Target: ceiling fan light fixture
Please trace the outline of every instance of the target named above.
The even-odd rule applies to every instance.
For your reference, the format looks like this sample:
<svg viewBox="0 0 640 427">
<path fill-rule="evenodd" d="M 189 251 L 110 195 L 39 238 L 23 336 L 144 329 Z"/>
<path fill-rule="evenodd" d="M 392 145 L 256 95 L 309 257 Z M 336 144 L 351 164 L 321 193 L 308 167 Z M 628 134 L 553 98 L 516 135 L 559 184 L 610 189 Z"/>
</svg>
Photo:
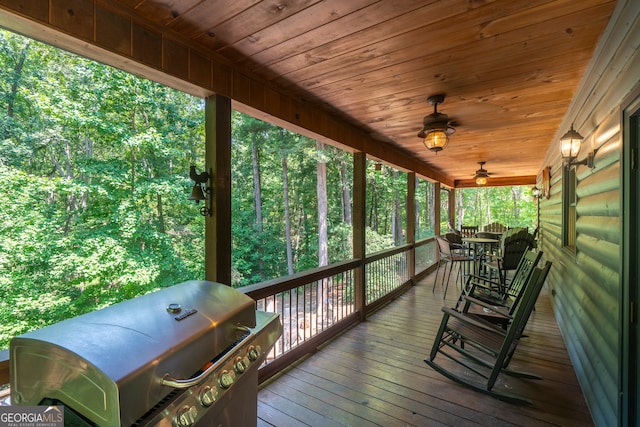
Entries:
<svg viewBox="0 0 640 427">
<path fill-rule="evenodd" d="M 449 136 L 455 132 L 455 128 L 449 125 L 449 119 L 447 115 L 437 112 L 437 104 L 444 102 L 444 95 L 433 95 L 427 99 L 428 103 L 434 106 L 434 112 L 424 117 L 423 122 L 423 129 L 418 133 L 418 137 L 423 138 L 424 145 L 430 150 L 436 152 L 443 150 L 449 144 Z"/>
<path fill-rule="evenodd" d="M 488 181 L 488 178 L 485 176 L 477 176 L 475 182 L 476 180 L 476 184 L 480 186 L 486 185 Z"/>
<path fill-rule="evenodd" d="M 430 150 L 436 152 L 443 150 L 447 146 L 449 142 L 449 138 L 446 132 L 442 130 L 436 129 L 427 132 L 425 136 L 423 141 L 425 146 Z"/>
<path fill-rule="evenodd" d="M 489 174 L 487 170 L 483 168 L 483 165 L 487 162 L 481 161 L 483 162 L 477 162 L 479 163 L 481 167 L 476 172 L 474 176 L 475 181 L 478 186 L 483 186 L 487 184 L 489 176 Z"/>
</svg>

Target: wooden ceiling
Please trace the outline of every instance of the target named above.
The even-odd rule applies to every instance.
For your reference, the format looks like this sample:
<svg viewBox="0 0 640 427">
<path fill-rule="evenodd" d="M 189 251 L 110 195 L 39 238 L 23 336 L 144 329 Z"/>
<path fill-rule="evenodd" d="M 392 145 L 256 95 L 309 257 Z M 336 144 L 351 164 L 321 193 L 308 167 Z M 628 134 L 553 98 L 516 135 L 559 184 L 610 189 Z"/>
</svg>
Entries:
<svg viewBox="0 0 640 427">
<path fill-rule="evenodd" d="M 615 5 L 615 0 L 269 0 L 112 0 L 131 13 L 177 33 L 235 66 L 274 84 L 296 97 L 315 103 L 362 128 L 377 139 L 396 145 L 414 157 L 423 160 L 453 180 L 470 179 L 481 160 L 493 177 L 535 176 L 562 120 Z M 446 149 L 438 154 L 428 151 L 417 136 L 424 116 L 434 111 L 426 100 L 431 94 L 446 94 L 446 100 L 437 108 L 456 123 L 456 131 Z"/>
</svg>

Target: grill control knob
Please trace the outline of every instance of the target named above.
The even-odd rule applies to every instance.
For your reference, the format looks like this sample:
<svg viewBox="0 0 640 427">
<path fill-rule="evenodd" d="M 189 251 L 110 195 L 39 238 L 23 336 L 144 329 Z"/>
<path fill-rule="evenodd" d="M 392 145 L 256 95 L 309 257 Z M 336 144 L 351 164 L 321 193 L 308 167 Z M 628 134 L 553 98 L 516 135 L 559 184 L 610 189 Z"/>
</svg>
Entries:
<svg viewBox="0 0 640 427">
<path fill-rule="evenodd" d="M 260 354 L 259 348 L 257 348 L 253 346 L 252 345 L 249 349 L 247 354 L 249 359 L 252 361 L 256 361 L 259 358 Z"/>
<path fill-rule="evenodd" d="M 195 424 L 198 413 L 197 414 L 197 410 L 194 406 L 184 405 L 177 413 L 176 422 L 179 427 L 189 427 Z"/>
<path fill-rule="evenodd" d="M 208 407 L 212 405 L 217 399 L 218 395 L 218 391 L 216 387 L 205 386 L 200 393 L 199 398 L 200 402 L 204 407 Z"/>
<path fill-rule="evenodd" d="M 234 377 L 233 373 L 225 370 L 221 374 L 219 378 L 219 383 L 222 388 L 226 389 L 230 387 L 233 383 L 234 381 Z"/>
<path fill-rule="evenodd" d="M 179 313 L 182 309 L 180 304 L 175 303 L 171 303 L 166 307 L 167 312 L 174 314 Z"/>
<path fill-rule="evenodd" d="M 244 359 L 240 357 L 238 357 L 235 362 L 234 365 L 234 370 L 239 374 L 241 374 L 245 372 L 248 366 L 249 362 L 249 361 Z"/>
</svg>

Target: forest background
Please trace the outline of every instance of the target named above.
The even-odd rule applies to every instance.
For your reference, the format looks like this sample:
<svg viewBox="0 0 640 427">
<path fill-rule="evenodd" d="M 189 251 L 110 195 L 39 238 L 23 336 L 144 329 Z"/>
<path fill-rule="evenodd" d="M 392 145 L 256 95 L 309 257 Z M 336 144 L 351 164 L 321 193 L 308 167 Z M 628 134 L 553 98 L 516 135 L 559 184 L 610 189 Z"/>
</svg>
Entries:
<svg viewBox="0 0 640 427">
<path fill-rule="evenodd" d="M 204 100 L 6 31 L 0 32 L 0 349 L 7 347 L 12 336 L 186 280 L 204 278 L 204 219 L 189 197 L 193 183 L 189 178 L 189 166 L 196 165 L 201 171 L 204 159 Z M 352 258 L 351 233 L 352 154 L 234 111 L 232 119 L 232 286 L 243 286 Z M 370 161 L 367 170 L 367 254 L 406 243 L 406 173 Z M 457 191 L 457 224 L 480 225 L 496 221 L 513 226 L 535 227 L 536 206 L 527 187 L 495 187 Z M 416 239 L 434 236 L 434 183 L 418 178 L 416 184 Z"/>
</svg>

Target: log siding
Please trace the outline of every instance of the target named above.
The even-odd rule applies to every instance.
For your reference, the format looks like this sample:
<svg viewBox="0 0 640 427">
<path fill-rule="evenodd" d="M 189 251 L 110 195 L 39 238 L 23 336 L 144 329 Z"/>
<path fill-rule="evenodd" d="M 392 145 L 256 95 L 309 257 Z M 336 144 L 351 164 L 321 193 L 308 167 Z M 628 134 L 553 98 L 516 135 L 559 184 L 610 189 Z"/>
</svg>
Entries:
<svg viewBox="0 0 640 427">
<path fill-rule="evenodd" d="M 541 248 L 554 265 L 547 282 L 552 295 L 553 309 L 595 424 L 599 426 L 621 426 L 623 416 L 620 412 L 619 394 L 623 388 L 620 382 L 623 356 L 622 351 L 621 302 L 622 288 L 622 245 L 625 238 L 622 234 L 622 104 L 638 84 L 640 56 L 637 46 L 640 35 L 640 7 L 636 1 L 620 1 L 612 19 L 561 127 L 558 132 L 566 131 L 572 122 L 585 138 L 579 159 L 584 158 L 593 148 L 597 149 L 594 170 L 582 165 L 577 166 L 577 236 L 575 253 L 562 247 L 562 162 L 559 156 L 558 144 L 552 144 L 545 163 L 551 165 L 551 197 L 541 200 Z"/>
</svg>

